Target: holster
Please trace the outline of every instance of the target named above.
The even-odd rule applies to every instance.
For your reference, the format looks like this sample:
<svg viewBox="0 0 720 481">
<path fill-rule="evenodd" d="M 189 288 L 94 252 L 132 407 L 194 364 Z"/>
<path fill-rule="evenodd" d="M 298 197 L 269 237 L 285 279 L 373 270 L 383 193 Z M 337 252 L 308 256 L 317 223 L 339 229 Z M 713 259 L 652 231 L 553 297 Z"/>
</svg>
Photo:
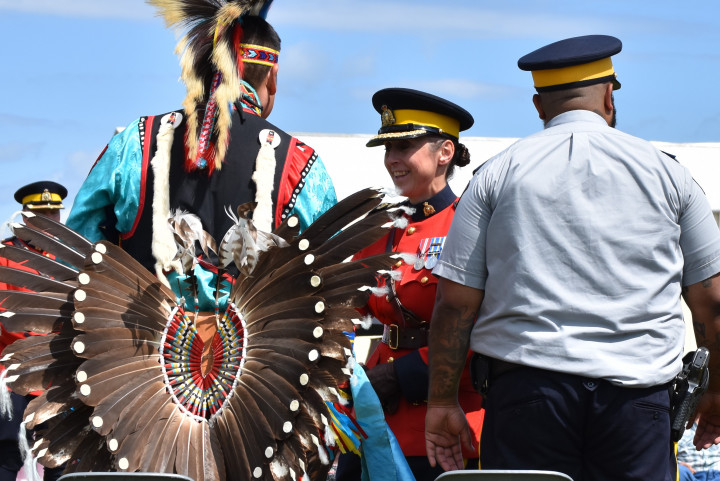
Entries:
<svg viewBox="0 0 720 481">
<path fill-rule="evenodd" d="M 486 395 L 492 381 L 505 373 L 521 368 L 524 366 L 497 359 L 488 357 L 478 353 L 474 353 L 471 358 L 470 365 L 470 374 L 472 383 L 475 390 L 484 396 Z"/>
</svg>

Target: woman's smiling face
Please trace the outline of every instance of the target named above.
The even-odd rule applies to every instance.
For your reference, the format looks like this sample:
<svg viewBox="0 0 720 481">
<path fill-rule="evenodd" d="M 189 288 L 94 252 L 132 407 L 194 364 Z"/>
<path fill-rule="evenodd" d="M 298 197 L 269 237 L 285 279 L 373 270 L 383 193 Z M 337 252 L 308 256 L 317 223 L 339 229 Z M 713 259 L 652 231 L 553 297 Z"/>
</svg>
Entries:
<svg viewBox="0 0 720 481">
<path fill-rule="evenodd" d="M 447 184 L 445 174 L 449 160 L 445 161 L 447 147 L 445 143 L 449 143 L 454 153 L 451 141 L 442 141 L 432 137 L 425 136 L 420 138 L 394 140 L 385 142 L 385 166 L 400 194 L 409 198 L 410 202 L 415 204 L 430 198 L 442 190 Z"/>
</svg>

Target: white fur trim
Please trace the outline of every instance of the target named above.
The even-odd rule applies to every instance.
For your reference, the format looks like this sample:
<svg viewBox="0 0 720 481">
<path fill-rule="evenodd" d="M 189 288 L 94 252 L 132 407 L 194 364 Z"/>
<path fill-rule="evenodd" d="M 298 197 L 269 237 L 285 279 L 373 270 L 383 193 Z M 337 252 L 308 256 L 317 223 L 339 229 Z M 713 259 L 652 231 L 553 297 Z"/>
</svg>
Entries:
<svg viewBox="0 0 720 481">
<path fill-rule="evenodd" d="M 260 142 L 261 146 L 257 156 L 254 172 L 252 178 L 256 185 L 256 194 L 255 201 L 257 205 L 253 213 L 253 223 L 257 229 L 266 232 L 272 232 L 273 228 L 272 195 L 274 184 L 274 178 L 276 166 L 275 150 L 279 136 L 276 132 L 269 136 L 270 131 L 264 129 L 260 134 Z M 273 141 L 268 141 L 271 137 Z"/>
<path fill-rule="evenodd" d="M 175 125 L 169 122 L 162 122 L 157 137 L 157 149 L 155 155 L 151 161 L 154 176 L 153 187 L 152 220 L 152 253 L 156 261 L 155 269 L 157 277 L 169 288 L 169 283 L 163 271 L 173 269 L 179 273 L 183 272 L 179 261 L 173 261 L 177 252 L 176 244 L 168 223 L 170 217 L 169 198 L 169 183 L 170 153 L 174 137 L 174 131 Z"/>
<path fill-rule="evenodd" d="M 5 380 L 8 372 L 7 370 L 3 370 L 0 374 L 0 421 L 5 420 L 12 420 L 12 416 L 13 412 L 11 399 L 10 392 L 7 387 Z"/>
</svg>

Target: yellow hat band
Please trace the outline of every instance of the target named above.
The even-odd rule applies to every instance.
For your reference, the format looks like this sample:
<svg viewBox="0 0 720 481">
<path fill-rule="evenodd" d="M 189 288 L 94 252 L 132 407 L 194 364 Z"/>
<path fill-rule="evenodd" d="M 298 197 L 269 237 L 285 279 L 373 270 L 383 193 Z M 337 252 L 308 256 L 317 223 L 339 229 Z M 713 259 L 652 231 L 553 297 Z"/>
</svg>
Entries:
<svg viewBox="0 0 720 481">
<path fill-rule="evenodd" d="M 58 194 L 50 193 L 44 192 L 46 193 L 41 193 L 33 194 L 23 197 L 21 204 L 35 203 L 62 202 L 62 197 Z"/>
<path fill-rule="evenodd" d="M 593 62 L 554 69 L 536 70 L 532 72 L 535 88 L 541 88 L 574 83 L 612 76 L 615 74 L 610 56 Z"/>
<path fill-rule="evenodd" d="M 394 125 L 413 124 L 427 126 L 439 129 L 444 133 L 451 135 L 458 138 L 460 130 L 460 121 L 448 116 L 428 111 L 406 109 L 392 110 L 395 120 Z"/>
</svg>

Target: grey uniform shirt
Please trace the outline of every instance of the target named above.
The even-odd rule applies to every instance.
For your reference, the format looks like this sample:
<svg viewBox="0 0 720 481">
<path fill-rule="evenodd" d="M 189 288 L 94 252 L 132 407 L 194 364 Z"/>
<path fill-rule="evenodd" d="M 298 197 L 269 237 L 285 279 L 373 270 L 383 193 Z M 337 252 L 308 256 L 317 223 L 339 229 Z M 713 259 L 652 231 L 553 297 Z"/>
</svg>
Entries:
<svg viewBox="0 0 720 481">
<path fill-rule="evenodd" d="M 521 140 L 485 163 L 476 173 L 460 201 L 435 274 L 485 292 L 480 314 L 472 332 L 471 346 L 474 351 L 516 363 L 595 378 L 604 378 L 619 385 L 650 386 L 668 382 L 680 370 L 684 341 L 680 286 L 703 281 L 720 271 L 720 233 L 704 194 L 685 167 L 643 140 L 609 127 L 601 116 L 589 111 L 575 110 L 554 117 L 543 131 Z"/>
</svg>

